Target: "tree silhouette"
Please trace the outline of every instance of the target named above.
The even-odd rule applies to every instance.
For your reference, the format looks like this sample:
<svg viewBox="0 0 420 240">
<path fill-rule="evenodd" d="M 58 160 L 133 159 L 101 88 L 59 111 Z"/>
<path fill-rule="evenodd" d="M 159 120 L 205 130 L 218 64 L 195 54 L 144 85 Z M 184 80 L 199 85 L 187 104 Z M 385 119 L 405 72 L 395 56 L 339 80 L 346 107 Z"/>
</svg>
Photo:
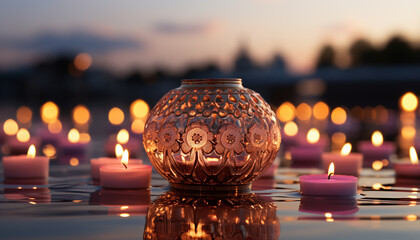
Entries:
<svg viewBox="0 0 420 240">
<path fill-rule="evenodd" d="M 322 48 L 318 57 L 317 64 L 317 68 L 326 67 L 334 67 L 335 65 L 335 52 L 332 46 L 328 45 L 327 45 Z"/>
</svg>

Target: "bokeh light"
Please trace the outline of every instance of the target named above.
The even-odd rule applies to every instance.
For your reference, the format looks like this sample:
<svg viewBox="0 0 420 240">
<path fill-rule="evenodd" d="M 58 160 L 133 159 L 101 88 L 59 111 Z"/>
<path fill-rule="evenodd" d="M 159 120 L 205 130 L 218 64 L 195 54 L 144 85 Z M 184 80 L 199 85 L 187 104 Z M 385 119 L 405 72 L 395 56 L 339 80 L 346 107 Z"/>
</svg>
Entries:
<svg viewBox="0 0 420 240">
<path fill-rule="evenodd" d="M 145 122 L 141 119 L 136 119 L 132 122 L 131 127 L 131 129 L 133 133 L 140 134 L 144 132 Z"/>
<path fill-rule="evenodd" d="M 403 110 L 408 111 L 413 111 L 417 108 L 418 104 L 418 100 L 416 96 L 411 92 L 406 92 L 401 98 L 400 104 Z"/>
<path fill-rule="evenodd" d="M 122 129 L 118 132 L 117 137 L 117 139 L 118 143 L 123 144 L 127 143 L 129 140 L 129 133 L 126 129 Z"/>
<path fill-rule="evenodd" d="M 296 109 L 296 115 L 299 120 L 303 120 L 306 121 L 306 120 L 310 120 L 312 114 L 312 110 L 310 106 L 309 105 L 305 103 L 300 103 Z"/>
<path fill-rule="evenodd" d="M 313 116 L 318 120 L 323 120 L 327 118 L 329 114 L 329 106 L 325 103 L 321 101 L 319 102 L 317 102 L 313 107 Z"/>
<path fill-rule="evenodd" d="M 24 128 L 20 128 L 22 129 L 19 129 L 16 135 L 18 141 L 21 142 L 28 142 L 30 139 L 30 134 L 28 130 Z"/>
<path fill-rule="evenodd" d="M 75 58 L 73 62 L 73 64 L 76 68 L 77 70 L 81 71 L 85 71 L 91 66 L 92 62 L 92 57 L 87 53 L 79 53 Z"/>
<path fill-rule="evenodd" d="M 289 102 L 284 102 L 286 103 L 281 104 L 277 110 L 276 114 L 280 121 L 285 122 L 292 121 L 295 117 L 295 108 L 293 104 Z"/>
<path fill-rule="evenodd" d="M 307 141 L 312 144 L 316 143 L 318 142 L 320 138 L 320 134 L 318 130 L 319 129 L 313 128 L 312 128 L 308 131 L 307 136 Z"/>
<path fill-rule="evenodd" d="M 292 121 L 287 122 L 284 126 L 284 133 L 289 136 L 293 136 L 297 135 L 298 131 L 298 127 L 296 123 Z"/>
<path fill-rule="evenodd" d="M 110 123 L 114 125 L 119 125 L 123 123 L 124 119 L 125 118 L 124 113 L 120 108 L 114 107 L 109 111 L 108 118 Z"/>
<path fill-rule="evenodd" d="M 74 143 L 75 143 L 79 142 L 80 138 L 80 134 L 78 130 L 74 128 L 70 130 L 68 134 L 68 138 L 69 142 Z"/>
<path fill-rule="evenodd" d="M 3 130 L 5 133 L 6 134 L 10 136 L 16 135 L 18 131 L 19 130 L 18 125 L 13 119 L 9 119 L 5 121 L 3 125 Z"/>
<path fill-rule="evenodd" d="M 61 132 L 62 130 L 62 125 L 61 121 L 57 119 L 57 120 L 48 124 L 48 128 L 49 132 L 54 133 L 52 134 L 57 134 Z"/>
<path fill-rule="evenodd" d="M 87 107 L 83 105 L 77 105 L 73 110 L 73 118 L 74 122 L 81 125 L 86 124 L 89 122 L 90 118 L 90 113 Z"/>
<path fill-rule="evenodd" d="M 48 102 L 46 102 L 41 108 L 41 116 L 42 120 L 46 123 L 50 123 L 56 121 L 58 118 L 59 114 L 59 110 L 58 106 L 54 103 L 50 101 Z"/>
<path fill-rule="evenodd" d="M 143 100 L 141 99 L 136 99 L 130 106 L 130 111 L 131 115 L 135 118 L 145 118 L 149 112 L 149 107 L 147 103 Z"/>
<path fill-rule="evenodd" d="M 69 160 L 69 164 L 72 166 L 78 166 L 79 164 L 79 159 L 74 157 Z"/>
<path fill-rule="evenodd" d="M 16 117 L 18 122 L 19 121 L 21 123 L 30 123 L 32 119 L 32 111 L 29 107 L 25 106 L 22 106 L 17 109 Z"/>
<path fill-rule="evenodd" d="M 334 124 L 339 125 L 341 125 L 345 123 L 347 118 L 347 114 L 345 110 L 343 108 L 339 107 L 336 107 L 331 113 L 331 120 Z"/>
</svg>

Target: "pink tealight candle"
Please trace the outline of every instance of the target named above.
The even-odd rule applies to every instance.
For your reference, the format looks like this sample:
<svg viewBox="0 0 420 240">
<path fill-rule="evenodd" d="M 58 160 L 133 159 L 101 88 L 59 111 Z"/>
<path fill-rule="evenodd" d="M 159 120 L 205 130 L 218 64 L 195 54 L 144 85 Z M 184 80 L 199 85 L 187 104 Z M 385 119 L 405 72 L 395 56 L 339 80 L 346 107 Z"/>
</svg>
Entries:
<svg viewBox="0 0 420 240">
<path fill-rule="evenodd" d="M 319 168 L 321 163 L 321 156 L 323 149 L 323 145 L 319 145 L 320 134 L 318 130 L 313 128 L 308 131 L 307 136 L 307 142 L 298 147 L 291 148 L 290 152 L 292 161 L 292 167 L 305 167 L 303 168 L 310 167 Z"/>
<path fill-rule="evenodd" d="M 351 149 L 351 143 L 346 143 L 343 147 L 340 153 L 322 153 L 322 160 L 325 172 L 328 172 L 328 168 L 331 163 L 334 162 L 335 168 L 335 174 L 348 175 L 359 176 L 362 169 L 363 155 L 359 153 L 350 153 Z"/>
<path fill-rule="evenodd" d="M 395 163 L 394 167 L 396 174 L 397 177 L 418 178 L 420 178 L 420 167 L 418 157 L 416 151 L 414 147 L 410 147 L 410 157 L 411 163 Z"/>
<path fill-rule="evenodd" d="M 307 196 L 341 196 L 339 197 L 348 196 L 354 196 L 357 191 L 357 177 L 352 176 L 340 175 L 334 175 L 334 164 L 332 163 L 328 174 L 312 175 L 306 175 L 300 176 L 300 191 L 302 195 Z"/>
<path fill-rule="evenodd" d="M 134 165 L 132 164 L 128 165 L 128 152 L 129 151 L 125 150 L 121 162 L 123 164 L 115 165 L 105 165 L 100 167 L 100 182 L 101 186 L 108 188 L 114 188 L 118 189 L 125 188 L 146 188 L 150 187 L 151 181 L 151 175 L 152 167 L 147 165 Z"/>
<path fill-rule="evenodd" d="M 121 145 L 117 144 L 115 148 L 115 152 L 116 158 L 110 158 L 106 157 L 98 158 L 91 159 L 91 175 L 92 179 L 97 180 L 101 179 L 100 178 L 100 167 L 106 165 L 110 165 L 114 164 L 115 165 L 120 163 L 120 159 L 122 156 L 124 151 Z M 130 165 L 133 164 L 140 165 L 142 164 L 142 160 L 140 159 L 130 159 Z"/>
<path fill-rule="evenodd" d="M 48 178 L 49 174 L 49 161 L 48 157 L 40 156 L 36 156 L 36 150 L 34 145 L 30 145 L 27 155 L 9 156 L 3 157 L 3 161 L 4 179 L 26 179 L 33 178 L 31 179 L 42 178 Z"/>
<path fill-rule="evenodd" d="M 358 147 L 359 151 L 363 154 L 363 167 L 371 167 L 373 162 L 380 161 L 385 159 L 389 161 L 391 155 L 395 153 L 395 144 L 391 142 L 384 142 L 382 134 L 378 131 L 375 131 L 372 135 L 371 142 L 367 141 L 363 141 L 359 143 Z M 391 164 L 387 165 L 391 167 Z"/>
<path fill-rule="evenodd" d="M 59 163 L 64 164 L 72 164 L 72 159 L 75 159 L 77 164 L 82 163 L 88 161 L 88 158 L 86 157 L 89 144 L 80 141 L 80 134 L 78 130 L 74 128 L 69 131 L 67 139 L 61 139 L 60 143 L 59 144 L 59 155 L 58 159 Z"/>
</svg>

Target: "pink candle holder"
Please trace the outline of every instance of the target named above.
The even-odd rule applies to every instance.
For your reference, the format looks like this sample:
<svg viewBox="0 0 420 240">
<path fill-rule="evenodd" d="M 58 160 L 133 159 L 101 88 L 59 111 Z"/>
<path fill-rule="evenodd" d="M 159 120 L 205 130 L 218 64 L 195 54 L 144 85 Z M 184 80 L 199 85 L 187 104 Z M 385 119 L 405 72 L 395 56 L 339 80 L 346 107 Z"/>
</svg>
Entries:
<svg viewBox="0 0 420 240">
<path fill-rule="evenodd" d="M 389 162 L 388 166 L 384 166 L 384 167 L 389 168 L 393 167 L 390 161 L 390 156 L 394 154 L 395 152 L 395 144 L 392 142 L 385 142 L 380 146 L 375 146 L 369 141 L 361 141 L 358 145 L 359 153 L 360 151 L 363 155 L 363 167 L 369 168 L 372 167 L 372 163 L 375 161 L 379 160 L 380 161 L 385 159 L 389 161 Z"/>
</svg>

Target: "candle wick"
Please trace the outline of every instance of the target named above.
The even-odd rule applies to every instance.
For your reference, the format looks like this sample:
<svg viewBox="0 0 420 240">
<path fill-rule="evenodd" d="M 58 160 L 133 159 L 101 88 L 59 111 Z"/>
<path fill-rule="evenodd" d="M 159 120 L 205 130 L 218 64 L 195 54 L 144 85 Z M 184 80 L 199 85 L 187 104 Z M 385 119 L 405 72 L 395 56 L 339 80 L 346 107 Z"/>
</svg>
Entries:
<svg viewBox="0 0 420 240">
<path fill-rule="evenodd" d="M 330 173 L 328 176 L 328 181 L 330 178 L 333 174 L 334 173 Z"/>
<path fill-rule="evenodd" d="M 124 163 L 121 164 L 126 168 L 124 169 L 127 169 L 127 165 Z"/>
</svg>

